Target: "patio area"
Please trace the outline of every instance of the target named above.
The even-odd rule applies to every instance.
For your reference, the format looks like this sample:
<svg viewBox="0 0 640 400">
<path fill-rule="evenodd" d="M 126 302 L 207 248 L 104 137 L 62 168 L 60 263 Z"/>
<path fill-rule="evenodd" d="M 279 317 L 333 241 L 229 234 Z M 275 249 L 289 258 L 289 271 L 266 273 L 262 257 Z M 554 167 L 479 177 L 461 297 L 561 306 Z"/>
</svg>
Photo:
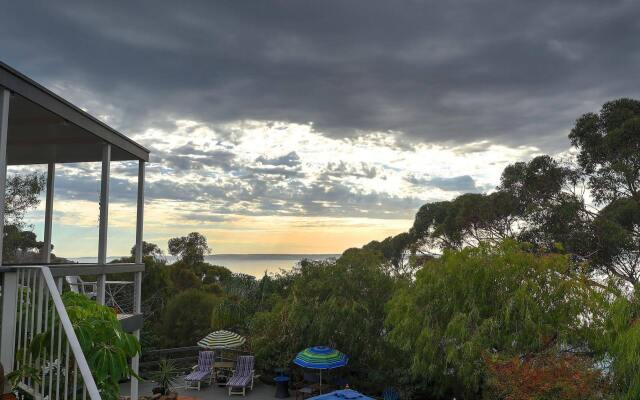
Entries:
<svg viewBox="0 0 640 400">
<path fill-rule="evenodd" d="M 181 379 L 174 390 L 178 392 L 180 398 L 188 399 L 205 400 L 240 399 L 244 398 L 242 396 L 229 396 L 226 387 L 208 386 L 204 386 L 200 391 L 194 390 L 184 390 L 184 381 Z M 247 391 L 245 398 L 255 400 L 270 400 L 275 398 L 275 386 L 265 384 L 256 379 L 253 391 Z M 139 382 L 139 396 L 152 396 L 152 389 L 156 386 L 154 382 L 150 381 Z M 123 383 L 121 386 L 121 393 L 125 394 L 129 393 L 129 383 Z M 295 398 L 294 393 L 291 392 L 291 399 Z"/>
</svg>

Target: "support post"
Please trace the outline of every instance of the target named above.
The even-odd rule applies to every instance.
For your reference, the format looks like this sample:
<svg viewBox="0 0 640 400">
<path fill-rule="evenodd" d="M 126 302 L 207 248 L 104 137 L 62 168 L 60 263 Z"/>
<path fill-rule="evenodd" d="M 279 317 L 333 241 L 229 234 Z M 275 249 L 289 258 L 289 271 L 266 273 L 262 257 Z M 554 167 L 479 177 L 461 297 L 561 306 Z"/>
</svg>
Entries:
<svg viewBox="0 0 640 400">
<path fill-rule="evenodd" d="M 140 159 L 138 167 L 138 180 L 137 203 L 136 234 L 136 242 L 134 263 L 143 263 L 143 236 L 144 214 L 144 190 L 145 168 L 145 162 Z M 142 272 L 136 272 L 134 278 L 134 314 L 141 314 L 141 294 Z M 138 399 L 138 379 L 132 375 L 130 389 L 130 399 Z M 136 375 L 139 371 L 139 363 L 140 355 L 135 355 L 131 361 L 132 369 Z M 140 339 L 140 329 L 133 332 L 136 338 Z"/>
<path fill-rule="evenodd" d="M 47 264 L 51 262 L 51 254 L 52 248 L 51 244 L 52 240 L 52 228 L 53 206 L 54 193 L 55 171 L 55 162 L 50 162 L 48 165 L 47 175 L 46 190 L 45 217 L 44 232 L 44 257 L 43 261 Z"/>
<path fill-rule="evenodd" d="M 5 322 L 1 324 L 0 331 L 0 361 L 4 367 L 6 373 L 13 371 L 14 365 L 15 340 L 17 311 L 17 304 L 18 282 L 17 273 L 13 272 L 8 272 L 1 275 L 2 281 L 2 320 Z M 2 255 L 5 217 L 4 213 L 5 205 L 5 197 L 7 166 L 7 144 L 10 97 L 10 91 L 0 86 L 0 266 L 3 260 Z"/>
<path fill-rule="evenodd" d="M 6 188 L 7 166 L 7 149 L 8 127 L 9 110 L 10 100 L 10 91 L 0 86 L 0 265 L 2 265 L 3 259 L 3 253 L 2 255 L 4 233 L 5 211 L 5 198 Z"/>
<path fill-rule="evenodd" d="M 109 193 L 110 168 L 111 152 L 111 144 L 105 144 L 103 148 L 102 157 L 101 183 L 100 202 L 99 238 L 98 259 L 98 264 L 106 264 L 108 227 Z M 97 302 L 100 304 L 105 304 L 106 279 L 106 275 L 102 274 L 97 277 Z"/>
</svg>

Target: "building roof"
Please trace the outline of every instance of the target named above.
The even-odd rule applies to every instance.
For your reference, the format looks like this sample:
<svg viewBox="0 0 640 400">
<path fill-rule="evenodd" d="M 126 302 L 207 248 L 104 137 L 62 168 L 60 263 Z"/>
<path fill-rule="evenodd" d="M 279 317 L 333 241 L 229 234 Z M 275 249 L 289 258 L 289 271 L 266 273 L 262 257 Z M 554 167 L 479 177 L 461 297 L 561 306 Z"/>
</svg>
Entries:
<svg viewBox="0 0 640 400">
<path fill-rule="evenodd" d="M 34 81 L 0 61 L 0 85 L 11 92 L 9 111 L 8 138 L 8 147 L 7 156 L 9 165 L 41 164 L 51 162 L 64 163 L 101 161 L 103 144 L 108 143 L 112 145 L 112 161 L 135 160 L 149 161 L 149 150 Z"/>
</svg>

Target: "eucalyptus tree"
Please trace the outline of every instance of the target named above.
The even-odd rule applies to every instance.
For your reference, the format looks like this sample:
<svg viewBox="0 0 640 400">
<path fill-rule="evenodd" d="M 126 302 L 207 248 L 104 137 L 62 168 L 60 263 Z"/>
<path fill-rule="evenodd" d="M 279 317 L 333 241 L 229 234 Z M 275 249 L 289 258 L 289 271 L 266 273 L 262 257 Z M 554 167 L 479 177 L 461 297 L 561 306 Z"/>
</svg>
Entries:
<svg viewBox="0 0 640 400">
<path fill-rule="evenodd" d="M 588 113 L 579 118 L 569 136 L 574 146 L 578 149 L 577 160 L 583 174 L 587 177 L 589 189 L 597 205 L 603 208 L 595 220 L 595 251 L 594 262 L 595 266 L 632 284 L 637 284 L 640 277 L 640 101 L 625 98 L 605 103 L 599 113 Z"/>
</svg>

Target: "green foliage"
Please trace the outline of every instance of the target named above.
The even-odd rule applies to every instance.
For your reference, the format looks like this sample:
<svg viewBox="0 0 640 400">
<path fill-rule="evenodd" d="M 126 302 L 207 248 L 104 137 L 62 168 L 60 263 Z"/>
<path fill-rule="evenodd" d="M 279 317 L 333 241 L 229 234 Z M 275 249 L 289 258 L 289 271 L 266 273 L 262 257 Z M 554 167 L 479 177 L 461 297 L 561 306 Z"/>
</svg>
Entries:
<svg viewBox="0 0 640 400">
<path fill-rule="evenodd" d="M 605 103 L 598 114 L 588 113 L 579 118 L 569 136 L 573 145 L 578 149 L 578 163 L 589 178 L 589 187 L 596 201 L 601 204 L 613 201 L 622 197 L 630 197 L 640 202 L 640 101 L 623 98 Z"/>
<path fill-rule="evenodd" d="M 163 252 L 158 245 L 144 241 L 142 243 L 142 251 L 143 259 L 146 259 L 148 257 L 152 258 L 156 263 L 162 263 L 166 262 Z M 131 258 L 135 257 L 136 246 L 135 245 L 130 249 Z"/>
<path fill-rule="evenodd" d="M 620 400 L 640 399 L 640 357 L 637 357 L 640 353 L 640 303 L 638 299 L 638 288 L 631 297 L 627 297 L 618 292 L 606 313 L 601 334 L 595 335 L 591 346 L 603 356 L 605 362 L 609 362 L 609 369 L 614 382 L 614 387 Z"/>
<path fill-rule="evenodd" d="M 26 175 L 14 175 L 7 178 L 6 185 L 4 207 L 5 205 L 5 224 L 10 225 L 15 225 L 22 228 L 23 217 L 26 211 L 33 208 L 39 204 L 40 200 L 38 196 L 43 190 L 45 186 L 45 176 L 41 173 L 34 172 Z"/>
<path fill-rule="evenodd" d="M 381 242 L 377 241 L 373 241 L 363 246 L 363 250 L 378 252 L 384 257 L 385 261 L 384 266 L 387 272 L 393 276 L 400 277 L 411 278 L 415 272 L 416 264 L 411 262 L 407 250 L 412 243 L 413 239 L 411 235 L 405 232 L 394 236 L 388 237 Z"/>
<path fill-rule="evenodd" d="M 202 284 L 201 278 L 197 276 L 189 266 L 182 262 L 177 262 L 169 268 L 169 273 L 171 282 L 174 289 L 179 292 L 190 289 L 199 288 Z"/>
<path fill-rule="evenodd" d="M 192 346 L 199 340 L 210 333 L 211 317 L 213 309 L 217 303 L 216 296 L 198 289 L 189 289 L 175 295 L 168 303 L 165 310 L 160 328 L 162 335 L 162 345 L 168 347 Z"/>
<path fill-rule="evenodd" d="M 596 250 L 593 259 L 594 265 L 607 272 L 630 283 L 637 284 L 640 277 L 640 203 L 630 198 L 621 198 L 614 201 L 602 210 L 595 220 Z"/>
<path fill-rule="evenodd" d="M 367 370 L 367 374 L 362 380 L 371 388 L 384 383 L 379 377 L 383 373 L 389 375 L 393 369 L 400 366 L 399 354 L 391 349 L 385 341 L 384 316 L 384 306 L 393 290 L 393 280 L 382 270 L 383 258 L 379 253 L 356 249 L 349 249 L 336 261 L 314 262 L 303 263 L 295 272 L 286 297 L 276 296 L 271 309 L 256 313 L 252 321 L 250 334 L 259 365 L 267 370 L 288 365 L 297 352 L 310 345 L 326 345 L 346 351 L 350 357 L 350 368 Z"/>
<path fill-rule="evenodd" d="M 197 232 L 192 232 L 186 236 L 169 239 L 168 246 L 170 254 L 178 257 L 181 261 L 190 266 L 193 266 L 204 261 L 204 256 L 210 253 L 211 251 L 204 236 Z"/>
<path fill-rule="evenodd" d="M 83 295 L 70 292 L 64 292 L 63 297 L 64 304 L 83 351 L 87 358 L 88 363 L 101 394 L 104 399 L 117 399 L 119 392 L 119 381 L 134 374 L 127 360 L 140 352 L 140 346 L 135 336 L 124 332 L 112 309 L 108 307 L 100 305 Z"/>
<path fill-rule="evenodd" d="M 428 380 L 439 395 L 449 394 L 471 396 L 481 391 L 484 374 L 482 355 L 487 352 L 497 352 L 507 356 L 539 351 L 557 344 L 583 344 L 586 334 L 582 317 L 588 311 L 587 307 L 591 304 L 589 288 L 581 276 L 573 274 L 567 257 L 558 255 L 536 256 L 512 241 L 495 246 L 483 244 L 475 248 L 467 248 L 460 251 L 446 251 L 441 258 L 429 262 L 417 273 L 416 282 L 396 291 L 388 306 L 387 326 L 390 331 L 390 341 L 400 349 L 412 353 L 411 371 L 416 378 Z"/>
</svg>

